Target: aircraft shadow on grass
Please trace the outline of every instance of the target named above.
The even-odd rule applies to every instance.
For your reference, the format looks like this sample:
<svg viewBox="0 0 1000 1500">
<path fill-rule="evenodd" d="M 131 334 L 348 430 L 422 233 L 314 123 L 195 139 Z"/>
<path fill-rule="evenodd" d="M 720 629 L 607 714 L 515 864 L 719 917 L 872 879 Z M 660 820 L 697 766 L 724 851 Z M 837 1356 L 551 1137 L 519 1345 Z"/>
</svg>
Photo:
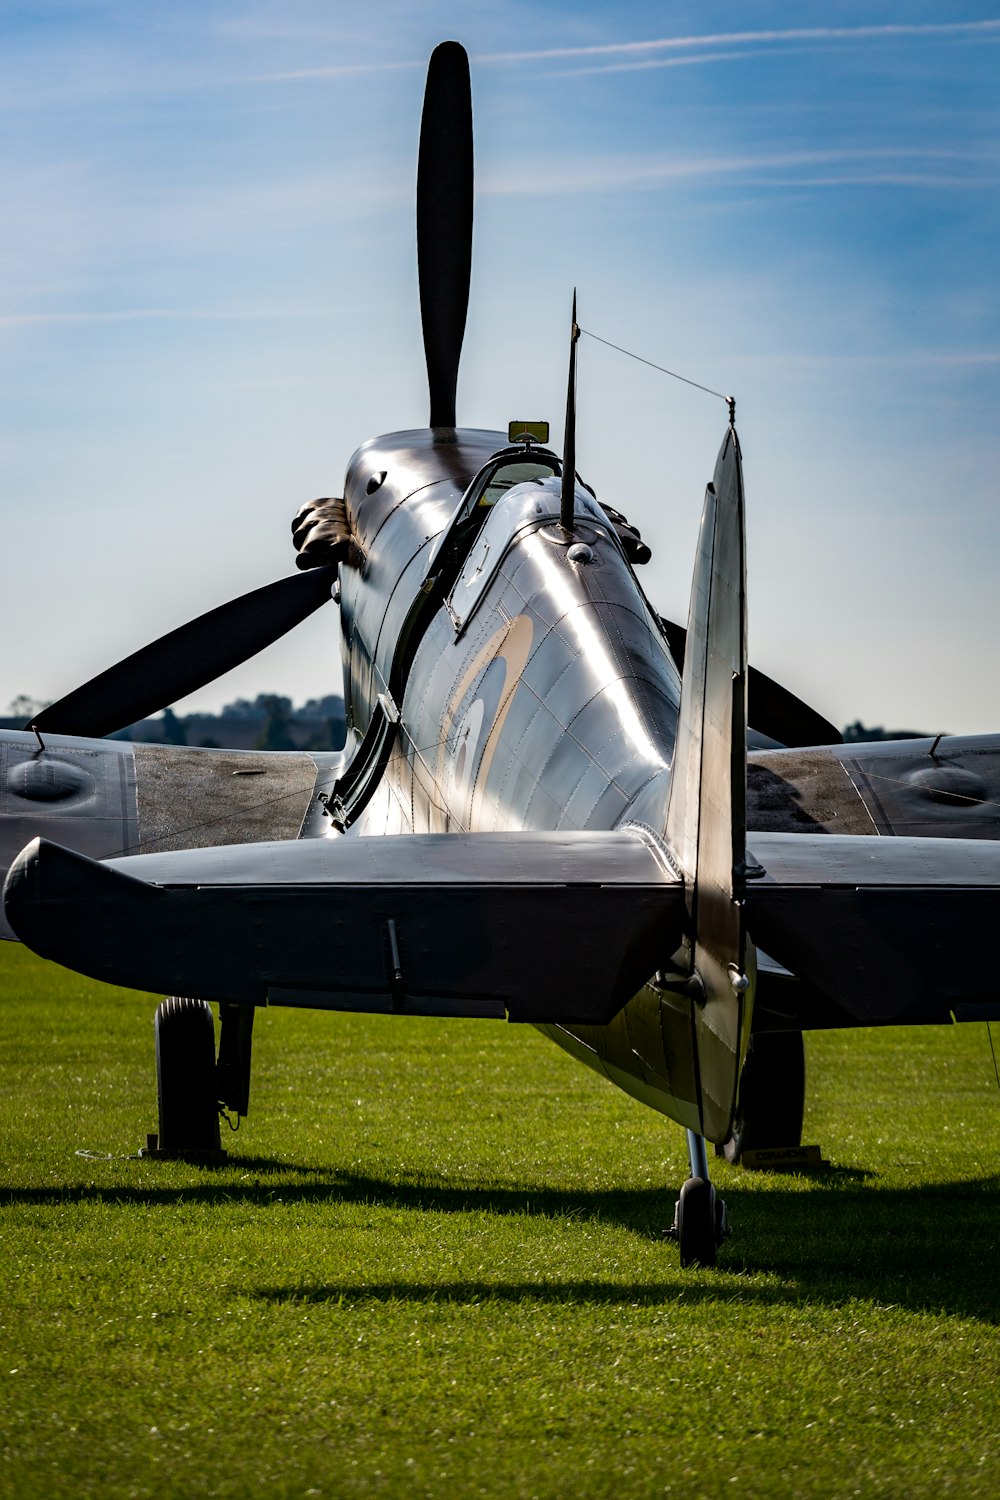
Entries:
<svg viewBox="0 0 1000 1500">
<path fill-rule="evenodd" d="M 1000 1232 L 994 1212 L 1000 1176 L 882 1191 L 865 1185 L 866 1173 L 845 1167 L 815 1176 L 808 1188 L 769 1182 L 766 1191 L 729 1188 L 730 1213 L 742 1233 L 731 1255 L 724 1252 L 719 1270 L 740 1274 L 772 1273 L 783 1283 L 754 1286 L 743 1281 L 681 1284 L 676 1280 L 632 1283 L 600 1279 L 495 1282 L 468 1280 L 303 1283 L 259 1288 L 252 1294 L 265 1301 L 343 1302 L 408 1300 L 418 1302 L 542 1301 L 548 1303 L 669 1304 L 679 1299 L 839 1306 L 852 1298 L 1000 1324 L 1000 1283 L 994 1275 L 1000 1254 Z M 665 1226 L 662 1189 L 571 1191 L 544 1188 L 500 1188 L 442 1182 L 396 1182 L 374 1175 L 328 1172 L 253 1158 L 230 1158 L 230 1167 L 256 1173 L 258 1181 L 215 1180 L 173 1187 L 107 1186 L 7 1189 L 0 1197 L 0 1204 L 83 1203 L 96 1200 L 146 1207 L 179 1203 L 237 1203 L 265 1208 L 276 1203 L 357 1204 L 434 1213 L 511 1215 L 615 1225 L 646 1238 L 658 1238 Z M 314 1180 L 296 1181 L 306 1170 Z"/>
<path fill-rule="evenodd" d="M 728 1188 L 729 1211 L 741 1232 L 738 1245 L 757 1244 L 759 1254 L 722 1255 L 720 1271 L 776 1274 L 785 1283 L 750 1287 L 745 1282 L 681 1287 L 676 1280 L 659 1283 L 632 1283 L 599 1279 L 507 1282 L 465 1281 L 306 1284 L 261 1289 L 257 1295 L 267 1300 L 465 1302 L 489 1300 L 665 1305 L 693 1295 L 703 1301 L 733 1300 L 775 1305 L 810 1303 L 840 1306 L 851 1298 L 961 1316 L 1000 1325 L 1000 1290 L 994 1273 L 1000 1247 L 994 1197 L 1000 1178 L 880 1191 L 863 1186 L 867 1173 L 844 1171 L 816 1179 L 818 1192 L 775 1186 L 764 1193 Z M 399 1186 L 362 1176 L 337 1181 L 339 1199 L 443 1212 L 491 1212 L 612 1223 L 644 1236 L 658 1238 L 664 1229 L 663 1196 L 658 1190 L 581 1192 L 470 1189 L 421 1185 Z"/>
</svg>

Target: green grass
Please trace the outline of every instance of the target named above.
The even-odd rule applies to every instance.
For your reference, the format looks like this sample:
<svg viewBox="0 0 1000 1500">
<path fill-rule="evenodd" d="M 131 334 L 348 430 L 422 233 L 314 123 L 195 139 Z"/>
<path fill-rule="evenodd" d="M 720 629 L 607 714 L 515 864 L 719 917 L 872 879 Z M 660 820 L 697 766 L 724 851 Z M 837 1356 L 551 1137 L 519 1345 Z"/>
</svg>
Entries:
<svg viewBox="0 0 1000 1500">
<path fill-rule="evenodd" d="M 128 1158 L 156 1122 L 151 997 L 109 990 L 0 944 L 3 1298 L 0 1302 L 0 1493 L 4 1496 L 590 1496 L 994 1496 L 1000 1493 L 1000 1102 L 984 1027 L 810 1037 L 807 1140 L 819 1142 L 833 1165 L 820 1176 L 776 1177 L 717 1169 L 735 1229 L 715 1272 L 680 1273 L 676 1248 L 658 1239 L 686 1171 L 683 1133 L 588 1074 L 533 1031 L 490 1024 L 262 1012 L 257 1019 L 252 1111 L 218 1171 Z"/>
</svg>

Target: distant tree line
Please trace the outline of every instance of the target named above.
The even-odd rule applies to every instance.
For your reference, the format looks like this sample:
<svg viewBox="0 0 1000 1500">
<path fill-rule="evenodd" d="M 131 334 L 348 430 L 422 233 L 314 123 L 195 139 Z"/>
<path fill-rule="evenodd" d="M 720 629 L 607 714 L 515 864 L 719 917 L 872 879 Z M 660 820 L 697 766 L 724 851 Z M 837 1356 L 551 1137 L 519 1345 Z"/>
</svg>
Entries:
<svg viewBox="0 0 1000 1500">
<path fill-rule="evenodd" d="M 933 737 L 929 732 L 906 729 L 887 729 L 881 726 L 865 726 L 859 719 L 844 727 L 843 734 L 845 743 L 888 741 L 918 738 L 929 738 Z"/>
<path fill-rule="evenodd" d="M 118 732 L 114 737 L 145 742 L 209 747 L 272 750 L 329 750 L 341 748 L 345 738 L 344 702 L 336 694 L 310 700 L 296 708 L 290 697 L 274 693 L 262 693 L 252 700 L 240 698 L 224 706 L 218 714 L 194 713 L 180 717 L 169 707 L 163 714 L 132 725 Z"/>
<path fill-rule="evenodd" d="M 251 700 L 242 697 L 224 706 L 218 714 L 198 713 L 179 715 L 170 707 L 161 714 L 136 722 L 114 733 L 110 738 L 140 742 L 222 748 L 276 750 L 329 750 L 342 748 L 346 735 L 343 699 L 338 694 L 314 698 L 295 708 L 290 697 L 266 692 Z M 22 728 L 47 704 L 21 694 L 9 705 L 9 715 L 0 719 L 0 728 Z"/>
</svg>

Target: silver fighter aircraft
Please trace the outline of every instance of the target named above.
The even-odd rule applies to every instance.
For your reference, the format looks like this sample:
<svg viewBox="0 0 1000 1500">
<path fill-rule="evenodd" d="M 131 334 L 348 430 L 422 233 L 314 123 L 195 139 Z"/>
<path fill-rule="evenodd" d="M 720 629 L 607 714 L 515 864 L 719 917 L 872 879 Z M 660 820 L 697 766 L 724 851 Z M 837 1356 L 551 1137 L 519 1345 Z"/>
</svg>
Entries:
<svg viewBox="0 0 1000 1500">
<path fill-rule="evenodd" d="M 490 432 L 456 426 L 456 388 L 472 261 L 472 115 L 467 56 L 448 41 L 430 59 L 420 139 L 416 211 L 421 308 L 430 393 L 429 426 L 369 440 L 349 460 L 343 497 L 306 505 L 292 524 L 299 571 L 188 623 L 57 702 L 0 744 L 0 836 L 7 873 L 3 935 L 97 979 L 169 995 L 156 1012 L 159 1143 L 162 1153 L 218 1153 L 220 1106 L 247 1113 L 254 1008 L 269 1005 L 530 1022 L 585 1064 L 687 1130 L 691 1169 L 673 1216 L 683 1264 L 713 1264 L 728 1223 L 709 1179 L 707 1141 L 734 1161 L 751 1147 L 796 1147 L 802 1135 L 804 1029 L 1000 1017 L 989 939 L 1000 918 L 1000 737 L 846 746 L 824 718 L 747 664 L 743 481 L 737 432 L 730 421 L 707 489 L 686 628 L 660 618 L 635 575 L 648 553 L 636 530 L 578 477 L 575 465 L 575 313 L 562 455 L 530 423 Z M 332 597 L 339 602 L 348 734 L 343 752 L 268 754 L 132 744 L 101 738 L 202 686 L 288 630 Z"/>
</svg>

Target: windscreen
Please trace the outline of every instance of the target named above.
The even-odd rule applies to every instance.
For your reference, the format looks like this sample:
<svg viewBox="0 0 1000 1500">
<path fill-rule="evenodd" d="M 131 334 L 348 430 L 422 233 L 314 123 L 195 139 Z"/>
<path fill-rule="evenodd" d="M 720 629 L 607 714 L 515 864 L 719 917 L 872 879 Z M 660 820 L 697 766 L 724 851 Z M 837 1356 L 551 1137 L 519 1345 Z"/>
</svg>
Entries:
<svg viewBox="0 0 1000 1500">
<path fill-rule="evenodd" d="M 558 472 L 557 465 L 552 461 L 539 458 L 526 458 L 507 462 L 500 466 L 489 479 L 476 503 L 476 508 L 490 508 L 511 488 L 518 484 L 547 478 Z"/>
</svg>

